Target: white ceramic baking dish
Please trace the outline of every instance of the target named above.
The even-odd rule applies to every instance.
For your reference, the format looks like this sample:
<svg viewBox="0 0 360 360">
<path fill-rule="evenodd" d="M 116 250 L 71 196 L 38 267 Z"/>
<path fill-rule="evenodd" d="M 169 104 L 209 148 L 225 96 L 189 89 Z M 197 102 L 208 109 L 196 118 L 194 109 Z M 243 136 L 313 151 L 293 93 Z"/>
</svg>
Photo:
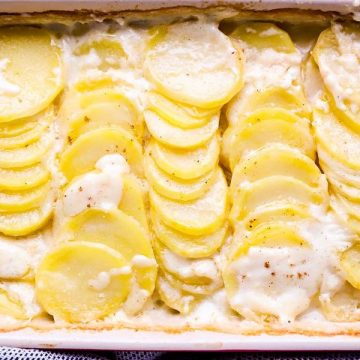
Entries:
<svg viewBox="0 0 360 360">
<path fill-rule="evenodd" d="M 281 336 L 261 335 L 247 336 L 205 331 L 196 331 L 180 333 L 172 333 L 128 330 L 130 329 L 106 331 L 64 330 L 39 331 L 28 329 L 0 333 L 0 345 L 33 348 L 83 349 L 112 350 L 194 350 L 202 351 L 209 350 L 215 351 L 278 350 L 360 350 L 360 338 L 355 336 L 320 336 L 286 335 Z M 10 0 L 0 0 L 0 13 L 23 13 L 40 12 L 53 10 L 64 11 L 84 10 L 101 11 L 145 10 L 172 7 L 182 5 L 201 8 L 218 5 L 235 5 L 244 9 L 261 10 L 292 8 L 340 12 L 344 14 L 360 14 L 360 0 L 231 0 L 218 1 L 214 0 L 171 0 L 167 1 L 151 0 L 81 0 L 77 1 L 67 0 L 28 0 L 24 1 Z"/>
</svg>

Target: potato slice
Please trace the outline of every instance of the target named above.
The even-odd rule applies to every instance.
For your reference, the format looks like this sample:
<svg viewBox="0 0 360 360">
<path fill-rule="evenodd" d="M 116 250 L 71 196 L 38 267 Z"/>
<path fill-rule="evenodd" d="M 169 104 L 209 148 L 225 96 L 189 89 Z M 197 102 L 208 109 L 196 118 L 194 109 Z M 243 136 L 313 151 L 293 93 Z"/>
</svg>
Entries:
<svg viewBox="0 0 360 360">
<path fill-rule="evenodd" d="M 352 186 L 347 184 L 340 181 L 334 176 L 330 173 L 326 173 L 327 178 L 330 184 L 333 191 L 340 194 L 349 200 L 355 202 L 360 202 L 360 189 L 357 187 Z"/>
<path fill-rule="evenodd" d="M 217 177 L 211 188 L 207 191 L 203 197 L 192 201 L 180 203 L 163 197 L 152 190 L 150 192 L 150 198 L 153 208 L 159 215 L 163 222 L 177 230 L 192 235 L 199 235 L 210 234 L 220 227 L 223 223 L 225 219 L 228 206 L 227 195 L 227 184 L 223 172 L 219 169 L 217 173 Z"/>
<path fill-rule="evenodd" d="M 158 142 L 171 147 L 183 149 L 188 149 L 201 146 L 208 142 L 217 132 L 219 124 L 219 114 L 214 115 L 206 124 L 200 127 L 192 129 L 182 129 L 171 124 L 159 116 L 154 112 L 148 110 L 144 112 L 144 118 L 148 129 L 150 133 Z"/>
<path fill-rule="evenodd" d="M 346 279 L 354 288 L 360 289 L 360 244 L 355 244 L 340 254 L 340 263 L 343 270 L 345 274 Z"/>
<path fill-rule="evenodd" d="M 42 185 L 50 179 L 50 172 L 41 164 L 37 164 L 33 166 L 15 169 L 0 169 L 0 189 L 4 190 L 19 191 L 28 189 L 36 187 Z"/>
<path fill-rule="evenodd" d="M 162 222 L 158 215 L 152 210 L 151 214 L 153 229 L 158 239 L 166 246 L 175 253 L 184 257 L 197 259 L 198 258 L 210 256 L 214 254 L 221 246 L 224 243 L 227 232 L 227 224 L 223 224 L 221 227 L 210 234 L 195 236 L 186 234 L 173 229 Z"/>
<path fill-rule="evenodd" d="M 17 299 L 16 299 L 9 294 L 9 292 L 4 289 L 0 288 L 0 314 L 3 316 L 9 316 L 18 320 L 28 320 L 29 318 L 26 313 L 26 310 L 23 304 Z"/>
<path fill-rule="evenodd" d="M 242 161 L 238 163 L 235 167 L 231 181 L 231 193 L 234 195 L 243 183 L 252 182 L 271 176 L 282 175 L 287 176 L 291 176 L 303 182 L 312 187 L 317 187 L 321 186 L 325 180 L 319 169 L 315 164 L 314 161 L 297 150 L 280 144 L 272 144 L 252 153 Z"/>
<path fill-rule="evenodd" d="M 133 260 L 135 275 L 141 288 L 146 290 L 149 297 L 154 290 L 157 271 L 157 268 L 149 236 L 136 220 L 119 210 L 105 210 L 93 208 L 84 211 L 76 216 L 69 219 L 67 226 L 71 231 L 73 240 L 100 243 L 108 246 L 118 251 L 130 264 Z M 137 262 L 133 259 L 137 256 L 141 256 L 146 258 L 149 265 L 141 267 L 142 266 L 136 266 Z"/>
<path fill-rule="evenodd" d="M 45 226 L 52 216 L 53 208 L 51 203 L 45 203 L 42 207 L 22 212 L 10 213 L 8 212 L 0 213 L 0 233 L 11 236 L 25 236 L 30 234 L 36 231 Z"/>
<path fill-rule="evenodd" d="M 325 113 L 325 112 L 318 109 L 314 109 L 313 117 L 314 117 L 313 125 L 315 129 L 315 134 L 317 142 L 335 159 L 352 169 L 358 171 L 360 168 L 360 137 L 358 133 L 352 130 L 343 123 L 342 119 L 337 118 L 334 113 L 330 112 Z"/>
<path fill-rule="evenodd" d="M 227 107 L 227 118 L 231 126 L 236 126 L 244 117 L 257 110 L 265 108 L 281 108 L 302 117 L 310 117 L 310 112 L 306 104 L 306 100 L 299 95 L 291 92 L 287 89 L 280 87 L 270 87 L 263 90 L 254 92 L 250 96 L 246 96 L 241 92 L 235 97 L 231 101 Z"/>
<path fill-rule="evenodd" d="M 160 273 L 157 280 L 157 290 L 161 300 L 169 307 L 179 312 L 184 315 L 190 313 L 196 304 L 199 299 L 199 297 L 181 290 L 172 286 L 166 278 Z"/>
<path fill-rule="evenodd" d="M 212 108 L 220 106 L 232 98 L 240 89 L 242 85 L 242 55 L 232 45 L 231 41 L 224 34 L 220 32 L 215 24 L 207 23 L 188 22 L 171 25 L 158 30 L 162 32 L 161 36 L 154 36 L 151 42 L 150 47 L 146 55 L 145 66 L 145 73 L 149 80 L 155 84 L 160 93 L 179 102 L 204 108 Z"/>
<path fill-rule="evenodd" d="M 48 133 L 37 141 L 27 146 L 18 148 L 5 150 L 0 149 L 0 168 L 6 168 L 4 169 L 15 168 L 21 168 L 30 166 L 39 163 L 43 158 L 52 143 L 52 140 Z"/>
<path fill-rule="evenodd" d="M 145 195 L 144 191 L 141 186 L 138 179 L 134 175 L 128 174 L 123 174 L 123 185 L 122 196 L 118 208 L 126 214 L 132 217 L 140 223 L 146 232 L 149 230 L 145 202 Z"/>
<path fill-rule="evenodd" d="M 80 99 L 80 104 L 83 109 L 79 115 L 70 121 L 69 128 L 69 136 L 74 140 L 82 134 L 102 127 L 121 128 L 127 131 L 139 139 L 142 139 L 143 135 L 144 125 L 140 119 L 136 109 L 132 102 L 123 94 L 112 90 L 100 91 L 99 90 L 83 94 Z"/>
<path fill-rule="evenodd" d="M 255 229 L 259 226 L 266 223 L 278 222 L 278 223 L 282 222 L 286 223 L 289 222 L 291 223 L 300 221 L 308 218 L 311 216 L 306 206 L 296 205 L 289 205 L 285 204 L 275 205 L 270 204 L 269 206 L 262 206 L 250 213 L 243 219 L 242 224 L 247 231 L 250 231 Z"/>
<path fill-rule="evenodd" d="M 48 106 L 61 90 L 63 85 L 61 57 L 60 50 L 50 32 L 44 29 L 27 26 L 14 26 L 0 28 L 0 64 L 3 74 L 5 85 L 0 92 L 1 105 L 0 114 L 0 122 L 8 121 L 33 115 L 39 112 Z"/>
<path fill-rule="evenodd" d="M 239 188 L 233 198 L 233 205 L 230 216 L 232 220 L 240 220 L 247 216 L 247 215 L 258 208 L 272 204 L 275 205 L 303 205 L 307 206 L 314 205 L 322 205 L 326 207 L 328 200 L 327 188 L 319 189 L 314 189 L 304 183 L 303 182 L 288 176 L 273 176 L 259 180 L 258 180 L 250 184 L 243 188 Z"/>
<path fill-rule="evenodd" d="M 73 242 L 64 244 L 46 255 L 39 266 L 36 275 L 36 294 L 40 303 L 46 311 L 57 319 L 61 319 L 70 322 L 87 322 L 103 318 L 119 309 L 129 293 L 131 276 L 127 261 L 116 251 L 105 245 L 85 242 Z"/>
<path fill-rule="evenodd" d="M 148 148 L 144 163 L 145 175 L 150 185 L 160 194 L 170 199 L 181 201 L 188 201 L 196 199 L 202 196 L 210 187 L 214 183 L 216 176 L 216 171 L 212 170 L 201 177 L 193 180 L 183 180 L 169 175 L 158 167 L 153 159 L 149 154 L 149 150 Z"/>
<path fill-rule="evenodd" d="M 271 48 L 276 51 L 281 52 L 291 53 L 297 51 L 288 33 L 283 30 L 276 25 L 271 23 L 261 22 L 245 22 L 237 25 L 235 29 L 230 35 L 233 38 L 238 39 L 248 44 L 248 46 L 257 48 L 258 49 Z"/>
<path fill-rule="evenodd" d="M 234 129 L 230 128 L 226 132 L 233 132 L 228 145 L 230 150 L 230 165 L 233 170 L 235 166 L 243 156 L 251 151 L 259 149 L 269 144 L 278 143 L 290 146 L 298 149 L 306 155 L 313 159 L 315 158 L 315 149 L 314 140 L 310 132 L 310 125 L 308 121 L 284 110 L 272 108 L 273 109 L 262 109 L 253 113 L 241 122 Z"/>
<path fill-rule="evenodd" d="M 193 150 L 175 149 L 164 146 L 153 140 L 149 145 L 149 153 L 152 157 L 160 169 L 172 176 L 185 180 L 193 179 L 201 177 L 216 167 L 218 160 L 220 149 L 218 136 L 214 136 L 207 144 Z"/>
<path fill-rule="evenodd" d="M 98 129 L 86 133 L 80 136 L 69 148 L 64 151 L 60 161 L 60 169 L 69 181 L 76 176 L 77 176 L 93 170 L 96 161 L 106 154 L 118 153 L 124 156 L 136 175 L 142 176 L 143 172 L 142 165 L 142 150 L 140 145 L 127 131 L 120 129 Z M 1 151 L 0 153 L 0 161 L 1 159 Z"/>
<path fill-rule="evenodd" d="M 154 241 L 154 249 L 159 265 L 164 273 L 169 273 L 177 279 L 187 284 L 204 286 L 212 284 L 214 282 L 221 283 L 221 276 L 217 267 L 213 259 L 211 258 L 191 259 L 178 255 L 170 250 L 159 241 Z"/>
<path fill-rule="evenodd" d="M 173 101 L 156 92 L 150 92 L 147 97 L 148 103 L 148 109 L 156 113 L 174 126 L 184 129 L 191 129 L 203 126 L 211 120 L 209 119 L 219 112 L 219 108 L 209 109 L 205 109 L 193 106 L 190 106 Z"/>
<path fill-rule="evenodd" d="M 43 201 L 47 196 L 49 192 L 50 188 L 50 183 L 46 183 L 35 188 L 29 190 L 17 191 L 0 191 L 0 212 L 6 212 L 25 211 L 40 206 Z"/>
<path fill-rule="evenodd" d="M 317 255 L 313 250 L 311 246 L 291 225 L 287 226 L 283 224 L 264 224 L 249 234 L 248 238 L 242 243 L 239 243 L 237 249 L 233 252 L 225 269 L 223 275 L 225 287 L 230 304 L 232 308 L 247 319 L 263 322 L 270 322 L 277 321 L 284 323 L 295 320 L 296 317 L 308 308 L 312 299 L 319 290 L 322 277 L 322 268 L 314 266 L 317 262 Z"/>
</svg>

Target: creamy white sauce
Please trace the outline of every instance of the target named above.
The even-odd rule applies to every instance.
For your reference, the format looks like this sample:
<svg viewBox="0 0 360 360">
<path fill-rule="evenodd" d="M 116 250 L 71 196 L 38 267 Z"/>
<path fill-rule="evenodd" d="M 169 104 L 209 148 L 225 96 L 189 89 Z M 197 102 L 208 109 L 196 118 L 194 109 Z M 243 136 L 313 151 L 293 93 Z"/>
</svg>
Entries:
<svg viewBox="0 0 360 360">
<path fill-rule="evenodd" d="M 130 274 L 131 272 L 131 267 L 129 266 L 123 266 L 125 267 L 118 268 L 114 268 L 109 271 L 104 271 L 99 273 L 95 278 L 88 280 L 88 286 L 98 291 L 101 291 L 105 289 L 109 286 L 111 281 L 111 277 L 124 274 Z"/>
<path fill-rule="evenodd" d="M 95 207 L 107 210 L 117 208 L 122 196 L 122 175 L 129 172 L 129 167 L 124 158 L 119 154 L 109 154 L 98 160 L 95 166 L 96 171 L 84 174 L 75 179 L 66 189 L 63 196 L 63 208 L 65 216 L 74 216 L 87 209 Z"/>
<path fill-rule="evenodd" d="M 20 87 L 16 84 L 9 82 L 5 77 L 5 72 L 10 60 L 6 58 L 0 60 L 0 96 L 13 96 L 17 95 L 20 91 Z"/>
<path fill-rule="evenodd" d="M 30 257 L 26 251 L 15 245 L 13 245 L 4 242 L 0 242 L 0 278 L 11 279 L 18 279 L 23 277 L 30 271 L 31 261 Z"/>
<path fill-rule="evenodd" d="M 131 263 L 136 267 L 141 268 L 146 268 L 154 266 L 156 266 L 157 263 L 156 263 L 155 259 L 152 259 L 143 255 L 135 255 L 132 259 Z"/>
</svg>

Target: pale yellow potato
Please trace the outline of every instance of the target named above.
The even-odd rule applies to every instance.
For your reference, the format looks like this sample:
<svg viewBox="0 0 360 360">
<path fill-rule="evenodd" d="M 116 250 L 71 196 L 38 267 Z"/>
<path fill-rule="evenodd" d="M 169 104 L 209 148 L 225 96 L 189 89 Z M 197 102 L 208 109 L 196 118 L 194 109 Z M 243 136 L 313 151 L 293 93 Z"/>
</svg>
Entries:
<svg viewBox="0 0 360 360">
<path fill-rule="evenodd" d="M 105 245 L 79 241 L 62 245 L 46 255 L 37 269 L 36 278 L 36 293 L 38 300 L 45 310 L 54 317 L 71 323 L 84 322 L 101 319 L 113 313 L 119 309 L 129 293 L 131 273 L 126 271 L 128 263 L 120 253 Z"/>
<path fill-rule="evenodd" d="M 30 189 L 43 184 L 50 179 L 50 172 L 46 169 L 44 165 L 40 164 L 36 164 L 36 165 L 28 167 L 13 169 L 0 168 L 0 189 L 5 190 L 9 190 L 13 191 Z"/>
<path fill-rule="evenodd" d="M 149 154 L 149 148 L 145 155 L 144 164 L 145 174 L 150 186 L 160 194 L 171 199 L 181 201 L 189 201 L 201 197 L 210 187 L 214 183 L 216 176 L 216 169 L 210 171 L 201 177 L 193 180 L 184 180 L 168 174 L 158 167 L 153 159 Z"/>
<path fill-rule="evenodd" d="M 60 169 L 66 177 L 70 180 L 76 176 L 83 174 L 94 169 L 96 161 L 106 154 L 118 153 L 124 156 L 134 173 L 139 176 L 143 176 L 142 161 L 142 150 L 140 145 L 134 137 L 124 130 L 120 129 L 113 129 L 105 128 L 91 131 L 82 135 L 73 142 L 63 153 L 60 160 Z M 0 153 L 0 167 L 1 165 L 1 151 Z"/>
<path fill-rule="evenodd" d="M 206 193 L 202 197 L 192 201 L 184 202 L 179 202 L 168 199 L 158 194 L 153 190 L 150 191 L 150 199 L 152 207 L 162 220 L 167 225 L 181 232 L 191 235 L 203 235 L 212 233 L 216 230 L 223 224 L 227 214 L 228 206 L 228 192 L 226 180 L 222 171 L 219 169 L 214 183 Z"/>
<path fill-rule="evenodd" d="M 198 236 L 190 235 L 176 230 L 163 223 L 158 215 L 152 209 L 151 214 L 153 229 L 157 238 L 161 242 L 175 253 L 181 256 L 194 259 L 213 255 L 221 246 L 224 242 L 227 234 L 227 224 L 225 223 L 212 233 Z"/>
<path fill-rule="evenodd" d="M 220 114 L 215 114 L 207 123 L 200 127 L 189 129 L 183 129 L 173 125 L 165 119 L 161 117 L 153 111 L 148 110 L 144 112 L 145 122 L 148 130 L 155 140 L 167 146 L 183 149 L 190 149 L 202 146 L 210 140 L 217 132 L 219 124 L 219 118 Z"/>
<path fill-rule="evenodd" d="M 153 111 L 173 125 L 185 129 L 191 129 L 200 127 L 205 125 L 215 114 L 219 112 L 219 108 L 209 109 L 205 109 L 194 106 L 191 106 L 176 102 L 169 99 L 159 93 L 153 91 L 148 93 L 147 100 L 147 108 Z"/>
<path fill-rule="evenodd" d="M 328 198 L 327 187 L 316 189 L 309 186 L 303 182 L 289 176 L 278 176 L 280 175 L 261 179 L 249 184 L 242 188 L 239 188 L 233 198 L 233 206 L 231 210 L 230 216 L 233 221 L 240 220 L 247 216 L 250 213 L 258 208 L 272 204 L 275 205 L 303 205 L 307 206 L 316 205 L 321 205 L 326 206 L 328 202 Z"/>
<path fill-rule="evenodd" d="M 360 244 L 355 244 L 340 254 L 340 263 L 343 270 L 345 274 L 346 279 L 354 288 L 360 289 Z"/>
<path fill-rule="evenodd" d="M 188 22 L 159 27 L 152 39 L 145 60 L 145 73 L 148 79 L 154 83 L 160 93 L 178 102 L 205 108 L 213 108 L 226 103 L 241 89 L 243 82 L 242 75 L 242 54 L 234 48 L 229 38 L 219 31 L 215 24 L 207 23 Z"/>
<path fill-rule="evenodd" d="M 153 140 L 150 142 L 148 150 L 158 167 L 170 175 L 184 180 L 195 179 L 203 176 L 217 166 L 220 149 L 218 136 L 214 136 L 209 142 L 203 146 L 192 150 L 176 149 L 167 147 Z"/>
<path fill-rule="evenodd" d="M 8 91 L 0 93 L 0 101 L 1 105 L 0 114 L 0 122 L 9 121 L 16 119 L 34 115 L 44 109 L 51 103 L 61 90 L 63 86 L 61 51 L 53 36 L 48 30 L 27 26 L 13 26 L 0 28 L 0 62 L 2 66 L 5 80 L 8 84 Z"/>
<path fill-rule="evenodd" d="M 231 185 L 230 189 L 232 194 L 236 193 L 243 183 L 256 181 L 267 177 L 279 175 L 291 176 L 303 182 L 312 187 L 320 187 L 325 180 L 320 170 L 316 165 L 314 161 L 296 149 L 279 144 L 272 144 L 250 154 L 237 164 L 234 169 L 231 181 Z"/>
</svg>

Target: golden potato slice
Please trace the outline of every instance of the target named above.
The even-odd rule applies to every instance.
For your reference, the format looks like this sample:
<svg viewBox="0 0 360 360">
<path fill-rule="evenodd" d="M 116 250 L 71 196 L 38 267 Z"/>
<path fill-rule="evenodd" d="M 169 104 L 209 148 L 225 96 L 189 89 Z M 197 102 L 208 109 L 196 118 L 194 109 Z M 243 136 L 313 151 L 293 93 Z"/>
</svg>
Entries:
<svg viewBox="0 0 360 360">
<path fill-rule="evenodd" d="M 25 236 L 30 234 L 36 231 L 45 226 L 52 216 L 53 208 L 51 203 L 45 203 L 42 207 L 33 209 L 26 211 L 22 212 L 10 213 L 8 212 L 0 213 L 0 233 L 11 236 Z"/>
<path fill-rule="evenodd" d="M 163 274 L 165 278 L 173 287 L 194 295 L 210 295 L 223 286 L 223 283 L 221 277 L 218 277 L 213 281 L 207 284 L 192 284 L 186 283 L 181 281 L 176 277 L 165 271 Z"/>
<path fill-rule="evenodd" d="M 160 299 L 169 307 L 179 312 L 184 315 L 190 313 L 196 304 L 199 299 L 199 297 L 181 290 L 172 286 L 166 278 L 160 273 L 157 280 L 157 289 Z"/>
<path fill-rule="evenodd" d="M 269 206 L 263 206 L 251 212 L 244 218 L 242 222 L 246 230 L 250 231 L 265 223 L 279 222 L 297 222 L 308 218 L 311 216 L 306 206 L 296 205 L 289 205 L 285 204 L 275 205 L 270 204 Z"/>
<path fill-rule="evenodd" d="M 309 117 L 310 113 L 309 109 L 306 104 L 305 98 L 302 98 L 299 94 L 295 94 L 284 88 L 280 87 L 270 87 L 263 90 L 254 92 L 250 96 L 246 96 L 241 92 L 235 97 L 231 101 L 227 107 L 227 118 L 231 126 L 234 126 L 250 113 L 263 108 L 281 108 L 302 117 Z"/>
<path fill-rule="evenodd" d="M 164 273 L 169 273 L 177 279 L 187 284 L 194 285 L 209 285 L 215 282 L 221 282 L 221 275 L 213 259 L 211 258 L 191 259 L 178 255 L 170 250 L 159 241 L 154 241 L 154 250 L 160 267 Z"/>
<path fill-rule="evenodd" d="M 84 211 L 72 218 L 68 221 L 67 228 L 71 230 L 73 240 L 100 243 L 108 246 L 118 251 L 130 264 L 133 263 L 135 274 L 140 287 L 146 290 L 149 297 L 154 290 L 157 271 L 157 267 L 149 236 L 136 220 L 119 210 L 105 210 L 93 208 Z M 136 257 L 140 256 L 145 259 L 143 266 L 137 266 Z"/>
<path fill-rule="evenodd" d="M 47 196 L 49 192 L 50 188 L 50 183 L 46 183 L 35 188 L 28 190 L 18 191 L 0 191 L 0 212 L 6 212 L 25 211 L 40 206 L 43 201 Z"/>
<path fill-rule="evenodd" d="M 43 158 L 50 146 L 52 142 L 52 140 L 48 133 L 37 141 L 27 146 L 18 148 L 5 150 L 6 149 L 0 149 L 0 168 L 6 168 L 4 169 L 15 168 L 21 168 L 36 164 L 40 162 Z"/>
<path fill-rule="evenodd" d="M 233 252 L 223 273 L 223 277 L 228 299 L 232 308 L 247 319 L 268 323 L 274 321 L 285 323 L 292 321 L 300 314 L 308 308 L 313 297 L 318 293 L 323 275 L 321 267 L 314 266 L 317 262 L 317 256 L 310 245 L 291 225 L 277 224 L 265 224 L 251 232 L 246 240 L 238 245 L 237 249 Z"/>
<path fill-rule="evenodd" d="M 209 109 L 205 109 L 178 103 L 167 98 L 154 91 L 149 93 L 147 98 L 148 102 L 148 109 L 153 111 L 170 123 L 174 126 L 184 129 L 191 129 L 200 127 L 205 125 L 215 114 L 219 112 L 219 108 Z"/>
<path fill-rule="evenodd" d="M 148 225 L 145 202 L 145 195 L 144 190 L 141 186 L 138 179 L 134 175 L 128 174 L 123 174 L 123 185 L 122 196 L 118 208 L 126 214 L 132 217 L 140 223 L 146 232 L 149 230 Z"/>
<path fill-rule="evenodd" d="M 144 118 L 148 129 L 151 135 L 159 142 L 167 146 L 183 149 L 188 149 L 201 146 L 208 142 L 217 132 L 219 124 L 219 114 L 214 115 L 206 124 L 200 127 L 191 129 L 183 129 L 175 126 L 163 119 L 154 112 L 148 110 L 144 112 Z"/>
<path fill-rule="evenodd" d="M 46 30 L 29 26 L 14 26 L 0 28 L 0 65 L 3 75 L 3 85 L 0 92 L 1 105 L 0 114 L 0 122 L 8 121 L 33 115 L 39 112 L 48 106 L 61 90 L 63 85 L 61 56 L 60 49 L 50 32 Z"/>
<path fill-rule="evenodd" d="M 234 169 L 230 189 L 232 194 L 236 193 L 243 183 L 252 182 L 271 176 L 281 175 L 286 176 L 291 176 L 303 182 L 312 187 L 320 187 L 325 180 L 319 169 L 315 164 L 314 161 L 297 150 L 280 144 L 272 144 L 250 154 L 237 164 Z"/>
<path fill-rule="evenodd" d="M 227 132 L 233 132 L 230 138 L 229 148 L 230 162 L 230 166 L 233 170 L 235 166 L 238 163 L 242 156 L 251 151 L 259 149 L 269 144 L 278 143 L 296 148 L 314 160 L 315 154 L 315 149 L 314 140 L 310 132 L 310 124 L 306 119 L 297 117 L 296 115 L 292 114 L 285 110 L 272 108 L 273 109 L 262 109 L 255 112 L 250 115 L 242 121 L 234 128 L 228 128 Z"/>
<path fill-rule="evenodd" d="M 9 316 L 18 320 L 25 320 L 29 319 L 29 316 L 27 316 L 26 311 L 23 304 L 17 299 L 13 298 L 9 293 L 9 292 L 4 289 L 0 288 L 0 314 L 3 316 Z"/>
<path fill-rule="evenodd" d="M 142 176 L 143 172 L 142 165 L 142 150 L 140 145 L 127 131 L 120 129 L 100 129 L 91 131 L 84 134 L 77 138 L 71 146 L 63 152 L 60 162 L 60 169 L 66 177 L 70 180 L 76 176 L 83 174 L 89 171 L 93 170 L 96 161 L 106 154 L 118 153 L 124 156 L 132 169 L 136 175 Z M 1 151 L 0 153 L 0 166 L 1 164 Z"/>
<path fill-rule="evenodd" d="M 354 170 L 360 170 L 360 137 L 358 133 L 352 130 L 343 123 L 342 119 L 337 118 L 333 112 L 325 112 L 318 109 L 314 109 L 313 118 L 314 118 L 313 125 L 315 129 L 315 134 L 317 142 L 335 159 L 342 163 L 346 166 Z"/>
<path fill-rule="evenodd" d="M 145 73 L 149 80 L 155 84 L 160 93 L 179 102 L 205 108 L 213 108 L 222 105 L 232 98 L 240 89 L 242 85 L 242 55 L 233 47 L 231 41 L 223 33 L 219 31 L 216 25 L 211 23 L 186 22 L 163 27 L 158 31 L 162 32 L 161 36 L 154 36 L 151 42 L 150 47 L 146 55 L 145 66 Z"/>
<path fill-rule="evenodd" d="M 233 38 L 238 39 L 248 44 L 248 46 L 257 48 L 258 49 L 271 48 L 276 51 L 281 52 L 291 53 L 297 51 L 288 33 L 283 30 L 274 24 L 270 23 L 262 22 L 246 22 L 236 26 L 235 30 L 229 35 Z"/>
<path fill-rule="evenodd" d="M 340 254 L 340 263 L 343 270 L 345 274 L 346 279 L 354 288 L 360 289 L 360 244 L 355 244 Z"/>
<path fill-rule="evenodd" d="M 0 189 L 5 190 L 9 190 L 13 191 L 20 190 L 24 190 L 36 187 L 41 185 L 48 181 L 50 177 L 50 172 L 42 164 L 38 164 L 33 166 L 15 169 L 0 169 Z"/>
<path fill-rule="evenodd" d="M 148 151 L 150 155 L 154 160 L 160 169 L 172 176 L 185 180 L 193 179 L 201 177 L 216 167 L 218 160 L 220 149 L 218 136 L 214 136 L 209 142 L 203 146 L 192 150 L 176 149 L 167 147 L 155 141 L 150 142 Z"/>
<path fill-rule="evenodd" d="M 105 245 L 79 241 L 72 243 L 66 243 L 46 255 L 37 269 L 36 278 L 36 294 L 40 303 L 46 311 L 57 319 L 61 319 L 70 322 L 87 322 L 100 319 L 117 311 L 128 295 L 130 288 L 131 271 L 129 271 L 128 262 L 116 251 Z"/>
<path fill-rule="evenodd" d="M 158 239 L 166 246 L 175 253 L 181 256 L 194 259 L 213 255 L 221 246 L 224 243 L 227 232 L 227 224 L 223 224 L 221 227 L 210 234 L 195 236 L 186 234 L 173 229 L 162 222 L 158 215 L 152 210 L 151 214 L 153 229 Z"/>
<path fill-rule="evenodd" d="M 121 128 L 127 131 L 136 137 L 141 139 L 143 135 L 144 125 L 138 114 L 136 109 L 132 102 L 122 93 L 112 90 L 108 90 L 104 91 L 93 91 L 82 95 L 79 101 L 80 105 L 83 109 L 79 115 L 71 120 L 69 126 L 69 136 L 73 139 L 75 139 L 82 134 L 102 127 Z"/>
<path fill-rule="evenodd" d="M 177 230 L 190 235 L 199 235 L 210 234 L 220 227 L 224 222 L 227 212 L 228 205 L 227 196 L 227 184 L 223 172 L 219 169 L 216 176 L 217 177 L 214 183 L 203 197 L 192 201 L 180 203 L 166 198 L 158 194 L 152 190 L 150 192 L 150 200 L 154 210 L 158 213 L 163 222 Z"/>
<path fill-rule="evenodd" d="M 312 188 L 301 181 L 288 176 L 274 176 L 258 180 L 242 188 L 239 188 L 233 198 L 233 205 L 230 216 L 232 220 L 240 220 L 258 208 L 271 205 L 303 205 L 307 206 L 314 205 L 322 205 L 326 207 L 328 200 L 327 188 L 317 189 Z"/>
<path fill-rule="evenodd" d="M 181 201 L 189 201 L 201 197 L 210 187 L 214 183 L 216 176 L 216 171 L 212 170 L 201 177 L 193 180 L 183 180 L 169 175 L 158 167 L 153 159 L 149 154 L 149 150 L 148 148 L 144 162 L 145 175 L 150 185 L 160 194 L 170 199 Z"/>
<path fill-rule="evenodd" d="M 360 189 L 357 187 L 352 186 L 347 184 L 340 181 L 334 176 L 330 173 L 326 173 L 326 175 L 333 191 L 340 194 L 349 200 L 355 202 L 360 202 Z"/>
</svg>

